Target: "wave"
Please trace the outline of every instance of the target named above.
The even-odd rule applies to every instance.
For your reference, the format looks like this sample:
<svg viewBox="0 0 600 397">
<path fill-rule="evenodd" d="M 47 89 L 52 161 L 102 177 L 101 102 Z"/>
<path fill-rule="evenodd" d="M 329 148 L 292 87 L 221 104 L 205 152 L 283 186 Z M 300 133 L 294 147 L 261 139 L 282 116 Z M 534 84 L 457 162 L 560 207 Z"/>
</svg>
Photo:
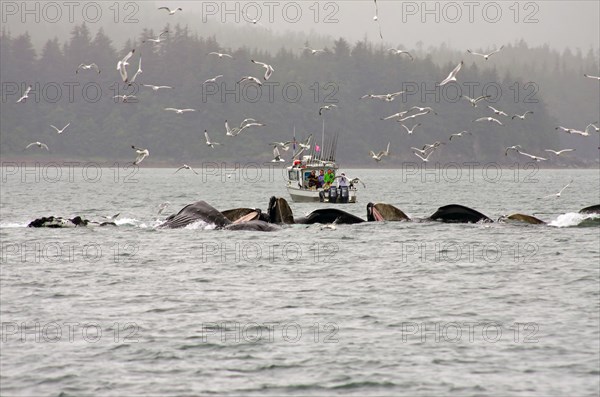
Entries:
<svg viewBox="0 0 600 397">
<path fill-rule="evenodd" d="M 567 213 L 559 216 L 554 220 L 549 223 L 550 226 L 561 227 L 591 227 L 600 225 L 600 214 L 591 214 L 571 213 Z"/>
</svg>

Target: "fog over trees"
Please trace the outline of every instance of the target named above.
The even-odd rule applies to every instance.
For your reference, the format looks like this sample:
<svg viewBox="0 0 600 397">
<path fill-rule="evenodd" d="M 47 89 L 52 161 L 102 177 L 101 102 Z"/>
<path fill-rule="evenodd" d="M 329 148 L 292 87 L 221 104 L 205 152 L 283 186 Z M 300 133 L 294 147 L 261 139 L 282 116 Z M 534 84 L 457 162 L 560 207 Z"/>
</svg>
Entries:
<svg viewBox="0 0 600 397">
<path fill-rule="evenodd" d="M 161 30 L 141 28 L 139 38 L 114 43 L 101 28 L 93 31 L 85 24 L 73 26 L 68 39 L 61 40 L 50 31 L 42 48 L 36 50 L 29 32 L 15 35 L 5 28 L 0 35 L 0 65 L 2 85 L 2 113 L 0 154 L 13 157 L 32 156 L 47 159 L 133 159 L 131 144 L 150 149 L 151 156 L 143 163 L 151 167 L 153 161 L 200 163 L 207 161 L 270 161 L 272 149 L 268 142 L 291 140 L 294 127 L 299 140 L 311 133 L 320 140 L 322 124 L 319 107 L 332 102 L 339 107 L 324 114 L 326 134 L 339 133 L 338 159 L 345 166 L 372 165 L 368 150 L 381 151 L 390 141 L 392 155 L 382 163 L 389 166 L 417 160 L 410 148 L 440 140 L 448 143 L 432 156 L 432 161 L 524 162 L 528 159 L 504 154 L 504 147 L 520 144 L 526 152 L 549 158 L 544 149 L 574 148 L 578 150 L 547 165 L 589 166 L 598 162 L 599 133 L 591 132 L 589 137 L 571 136 L 554 129 L 559 125 L 582 130 L 600 118 L 600 84 L 582 74 L 599 75 L 599 52 L 570 49 L 560 52 L 545 46 L 530 48 L 524 40 L 505 44 L 504 50 L 487 60 L 445 46 L 406 48 L 415 58 L 390 54 L 384 46 L 365 40 L 350 42 L 343 38 L 310 40 L 309 36 L 298 35 L 290 44 L 268 52 L 260 46 L 223 48 L 218 37 L 192 33 L 188 26 L 166 24 Z M 379 119 L 414 106 L 431 106 L 436 112 L 406 122 L 407 127 L 422 123 L 411 136 L 397 122 Z M 130 87 L 122 83 L 115 65 L 132 48 L 137 49 L 128 66 L 129 76 L 135 74 L 141 53 L 143 72 Z M 225 119 L 234 127 L 248 116 L 266 124 L 263 128 L 248 129 L 235 138 L 225 137 Z M 271 64 L 276 71 L 262 89 L 253 84 L 235 84 L 244 76 L 256 76 L 263 81 L 264 69 L 251 63 L 251 59 Z M 464 63 L 457 83 L 435 88 L 462 59 Z M 392 102 L 360 98 L 366 94 L 382 94 L 406 90 Z M 503 110 L 510 115 L 533 111 L 524 121 L 492 114 L 487 105 Z M 50 152 L 23 150 L 28 143 L 38 141 L 49 144 Z M 472 122 L 482 116 L 497 116 L 505 126 Z M 469 96 L 492 95 L 474 108 L 460 94 Z M 165 30 L 170 31 L 162 44 L 141 43 Z M 204 129 L 222 146 L 215 149 L 205 146 Z M 167 107 L 193 108 L 197 111 L 180 115 L 163 110 Z M 95 62 L 102 73 L 91 70 L 77 70 L 78 64 Z M 138 100 L 122 104 L 113 95 L 134 94 Z M 168 85 L 175 88 L 156 92 L 140 84 Z M 448 137 L 465 129 L 474 134 L 448 142 Z M 29 84 L 33 88 L 26 103 L 16 103 Z M 315 56 L 298 48 L 304 45 L 326 51 Z M 212 50 L 230 53 L 233 59 L 208 55 Z M 70 127 L 60 136 L 49 125 L 61 128 L 70 121 Z M 203 84 L 204 80 L 223 74 L 216 84 Z M 229 34 L 247 35 L 248 30 L 239 29 Z M 481 52 L 494 48 L 472 49 Z M 282 154 L 289 161 L 290 153 Z"/>
</svg>

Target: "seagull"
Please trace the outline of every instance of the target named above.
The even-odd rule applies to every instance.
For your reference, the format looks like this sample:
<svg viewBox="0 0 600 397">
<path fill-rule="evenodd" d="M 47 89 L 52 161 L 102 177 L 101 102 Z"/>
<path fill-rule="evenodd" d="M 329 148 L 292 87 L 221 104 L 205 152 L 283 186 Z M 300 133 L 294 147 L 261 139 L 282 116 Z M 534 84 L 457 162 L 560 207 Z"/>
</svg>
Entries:
<svg viewBox="0 0 600 397">
<path fill-rule="evenodd" d="M 478 102 L 484 99 L 490 98 L 492 96 L 482 96 L 475 98 L 470 98 L 469 96 L 463 95 L 463 97 L 467 99 L 471 104 L 473 107 L 477 107 L 477 102 Z"/>
<path fill-rule="evenodd" d="M 464 62 L 462 60 L 450 73 L 447 78 L 442 81 L 439 85 L 440 86 L 442 86 L 452 81 L 457 81 L 456 77 L 462 66 Z"/>
<path fill-rule="evenodd" d="M 561 197 L 561 193 L 575 180 L 572 179 L 569 183 L 562 188 L 559 192 L 555 194 L 551 194 L 543 197 L 541 198 L 545 198 L 555 196 L 556 198 L 560 198 Z"/>
<path fill-rule="evenodd" d="M 115 99 L 121 99 L 123 103 L 127 103 L 130 99 L 136 99 L 138 98 L 134 95 L 117 95 L 112 97 Z M 117 101 L 118 103 L 118 100 Z"/>
<path fill-rule="evenodd" d="M 410 57 L 411 61 L 414 61 L 414 59 L 412 55 L 407 51 L 399 50 L 400 49 L 389 48 L 387 51 L 394 54 L 395 55 L 402 55 L 404 54 Z"/>
<path fill-rule="evenodd" d="M 589 134 L 586 129 L 586 131 L 584 131 L 576 130 L 571 128 L 567 128 L 562 126 L 559 126 L 554 129 L 558 130 L 560 129 L 570 134 L 575 134 L 583 136 L 589 136 Z"/>
<path fill-rule="evenodd" d="M 298 144 L 302 149 L 309 150 L 310 148 L 310 143 L 313 135 L 311 134 L 310 134 L 307 139 L 303 142 L 299 142 Z"/>
<path fill-rule="evenodd" d="M 398 122 L 403 122 L 410 119 L 425 115 L 429 113 L 430 112 L 421 112 L 423 113 L 418 113 L 396 120 Z"/>
<path fill-rule="evenodd" d="M 406 91 L 398 91 L 400 92 L 396 92 L 387 94 L 376 95 L 372 94 L 363 95 L 360 99 L 366 99 L 364 98 L 374 99 L 378 99 L 386 101 L 386 102 L 390 102 L 394 100 L 397 96 L 402 94 Z"/>
<path fill-rule="evenodd" d="M 513 145 L 515 146 L 506 147 L 505 152 L 505 156 L 507 156 L 508 152 L 508 151 L 513 150 L 518 151 L 522 148 L 521 145 Z"/>
<path fill-rule="evenodd" d="M 206 140 L 206 145 L 212 147 L 214 150 L 215 145 L 221 145 L 220 143 L 212 142 L 210 140 L 209 136 L 207 132 L 207 130 L 205 130 L 204 133 Z"/>
<path fill-rule="evenodd" d="M 226 136 L 234 136 L 238 134 L 239 134 L 240 129 L 235 127 L 232 129 L 230 128 L 227 120 L 225 120 Z"/>
<path fill-rule="evenodd" d="M 449 138 L 450 142 L 451 141 L 453 137 L 464 137 L 462 136 L 466 133 L 467 134 L 472 135 L 472 133 L 467 131 L 462 131 L 459 133 L 451 134 L 451 136 Z"/>
<path fill-rule="evenodd" d="M 422 162 L 428 162 L 428 160 L 432 153 L 434 153 L 434 150 L 432 150 L 425 156 L 427 157 L 422 157 L 419 153 L 415 152 L 413 152 L 414 154 L 422 160 L 424 161 Z"/>
<path fill-rule="evenodd" d="M 325 105 L 320 107 L 319 110 L 319 115 L 321 116 L 323 112 L 323 110 L 332 110 L 333 108 L 337 108 L 338 106 L 334 104 L 329 104 L 331 105 Z"/>
<path fill-rule="evenodd" d="M 183 164 L 182 166 L 178 168 L 175 172 L 176 173 L 182 169 L 185 169 L 193 171 L 194 173 L 198 175 L 198 171 L 197 173 L 193 168 L 186 164 Z"/>
<path fill-rule="evenodd" d="M 499 125 L 503 125 L 500 121 L 492 117 L 482 117 L 472 121 L 475 122 L 484 121 L 495 122 L 499 124 Z"/>
<path fill-rule="evenodd" d="M 556 151 L 549 149 L 544 150 L 547 152 L 550 152 L 556 155 L 556 156 L 560 156 L 563 153 L 568 152 L 572 152 L 576 150 L 574 149 L 565 149 L 557 151 Z"/>
<path fill-rule="evenodd" d="M 411 110 L 416 110 L 419 112 L 427 114 L 427 113 L 432 112 L 436 115 L 437 115 L 437 111 L 436 113 L 431 107 L 422 107 L 414 106 L 409 109 Z"/>
<path fill-rule="evenodd" d="M 420 154 L 425 156 L 426 155 L 432 151 L 436 150 L 435 149 L 430 147 L 422 149 L 417 148 L 413 147 L 411 147 L 412 151 L 416 153 L 416 152 L 420 153 Z"/>
<path fill-rule="evenodd" d="M 117 69 L 119 72 L 124 83 L 128 81 L 128 77 L 127 73 L 126 66 L 129 65 L 128 61 L 133 55 L 136 49 L 132 49 L 122 60 L 118 61 L 117 65 Z"/>
<path fill-rule="evenodd" d="M 525 116 L 528 114 L 532 114 L 535 112 L 531 111 L 526 111 L 523 115 L 519 115 L 517 114 L 513 115 L 511 119 L 520 118 L 518 119 L 525 120 Z"/>
<path fill-rule="evenodd" d="M 593 76 L 585 74 L 584 75 L 585 77 L 593 79 L 600 81 L 600 76 Z"/>
<path fill-rule="evenodd" d="M 376 154 L 372 151 L 369 152 L 369 153 L 371 157 L 372 158 L 378 162 L 380 162 L 384 156 L 389 156 L 390 152 L 390 143 L 388 143 L 387 148 L 385 151 L 381 151 L 377 154 Z"/>
<path fill-rule="evenodd" d="M 381 25 L 378 20 L 378 11 L 377 0 L 374 0 L 375 6 L 375 15 L 373 18 L 373 20 L 377 22 L 379 27 L 380 38 L 383 39 L 383 37 L 381 29 Z"/>
<path fill-rule="evenodd" d="M 536 156 L 523 152 L 522 152 L 519 150 L 517 150 L 518 153 L 526 156 L 536 161 L 536 162 L 543 161 L 547 160 L 548 159 Z"/>
<path fill-rule="evenodd" d="M 137 155 L 137 156 L 134 162 L 133 161 L 133 165 L 137 165 L 141 163 L 145 158 L 149 156 L 149 152 L 148 149 L 145 149 L 137 148 L 133 145 L 130 147 L 135 150 Z"/>
<path fill-rule="evenodd" d="M 498 50 L 492 51 L 491 53 L 487 54 L 483 54 L 475 52 L 472 51 L 468 49 L 467 52 L 473 55 L 477 55 L 482 57 L 486 60 L 488 60 L 490 56 L 491 56 L 501 51 L 504 47 L 505 46 L 501 46 Z"/>
<path fill-rule="evenodd" d="M 256 127 L 265 126 L 265 124 L 254 122 L 251 122 L 247 123 L 242 123 L 242 125 L 237 134 L 238 136 L 245 128 Z"/>
<path fill-rule="evenodd" d="M 281 147 L 282 150 L 287 151 L 289 150 L 290 146 L 291 143 L 292 145 L 292 141 L 288 141 L 284 142 L 271 142 L 269 145 L 276 147 Z"/>
<path fill-rule="evenodd" d="M 264 77 L 264 81 L 269 80 L 269 79 L 274 71 L 273 67 L 271 65 L 264 63 L 252 60 L 250 61 L 265 68 L 266 69 Z"/>
<path fill-rule="evenodd" d="M 29 98 L 28 95 L 32 88 L 32 87 L 30 84 L 25 91 L 23 95 L 16 103 L 25 103 L 28 98 Z"/>
<path fill-rule="evenodd" d="M 100 71 L 96 63 L 87 64 L 81 63 L 78 67 L 76 71 L 76 75 L 80 69 L 86 70 L 95 69 L 99 75 L 100 73 Z"/>
<path fill-rule="evenodd" d="M 148 87 L 152 89 L 154 91 L 159 91 L 157 90 L 165 88 L 167 89 L 171 89 L 174 88 L 170 86 L 166 86 L 162 85 L 160 86 L 152 85 L 142 84 L 142 86 Z"/>
<path fill-rule="evenodd" d="M 591 123 L 586 126 L 585 130 L 586 134 L 587 132 L 590 127 L 595 128 L 593 129 L 597 132 L 600 132 L 600 128 L 594 124 L 596 124 L 599 122 L 593 122 L 595 123 Z"/>
<path fill-rule="evenodd" d="M 147 39 L 142 41 L 142 43 L 144 43 L 148 41 L 158 44 L 162 42 L 163 40 L 160 38 L 164 35 L 169 33 L 168 30 L 165 30 L 158 35 L 156 39 L 150 38 Z"/>
<path fill-rule="evenodd" d="M 250 81 L 254 82 L 259 85 L 257 86 L 262 86 L 262 82 L 257 78 L 252 76 L 243 76 L 242 79 L 237 82 L 238 84 L 241 83 L 245 81 Z"/>
<path fill-rule="evenodd" d="M 223 77 L 223 75 L 218 75 L 213 78 L 208 79 L 206 80 L 202 83 L 203 85 L 210 82 L 215 83 L 217 79 Z"/>
<path fill-rule="evenodd" d="M 170 108 L 166 108 L 163 110 L 173 111 L 177 114 L 182 114 L 186 112 L 193 112 L 196 110 L 194 109 L 188 109 L 190 108 L 182 109 Z"/>
<path fill-rule="evenodd" d="M 178 11 L 182 11 L 184 10 L 180 7 L 177 8 L 172 10 L 168 7 L 164 6 L 163 7 L 159 7 L 158 10 L 162 10 L 162 9 L 166 10 L 169 14 L 169 15 L 173 15 Z"/>
<path fill-rule="evenodd" d="M 58 134 L 60 134 L 64 132 L 66 128 L 71 124 L 69 123 L 66 125 L 61 129 L 59 129 L 53 125 L 50 125 L 51 127 L 55 129 Z"/>
<path fill-rule="evenodd" d="M 273 153 L 274 159 L 270 161 L 273 162 L 285 162 L 285 160 L 281 158 L 280 153 L 276 145 L 273 149 Z"/>
<path fill-rule="evenodd" d="M 488 105 L 488 108 L 492 110 L 496 115 L 508 116 L 508 114 L 491 106 Z"/>
<path fill-rule="evenodd" d="M 358 177 L 354 178 L 351 178 L 353 179 L 347 178 L 348 179 L 349 179 L 350 184 L 361 183 L 364 188 L 366 188 L 366 184 L 359 178 Z M 334 179 L 342 178 L 342 175 L 338 175 L 340 176 L 336 176 Z M 345 176 L 344 174 L 343 176 Z"/>
<path fill-rule="evenodd" d="M 325 51 L 324 49 L 312 49 L 308 47 L 303 47 L 305 48 L 301 48 L 301 49 L 310 51 L 312 55 L 315 55 L 322 52 L 326 52 Z"/>
<path fill-rule="evenodd" d="M 214 52 L 210 52 L 209 55 L 216 55 L 220 58 L 227 57 L 233 59 L 233 56 L 229 54 L 225 53 Z"/>
<path fill-rule="evenodd" d="M 406 130 L 408 135 L 414 134 L 413 133 L 416 128 L 417 127 L 421 125 L 421 123 L 418 123 L 415 125 L 410 129 L 403 124 L 400 125 Z"/>
<path fill-rule="evenodd" d="M 134 83 L 137 76 L 143 73 L 142 69 L 141 68 L 142 58 L 140 54 L 138 69 L 134 75 L 128 83 L 128 86 L 130 86 Z"/>
<path fill-rule="evenodd" d="M 26 146 L 25 150 L 29 148 L 34 145 L 39 147 L 40 148 L 44 148 L 49 151 L 49 150 L 48 146 L 44 143 L 38 142 L 33 142 Z"/>
<path fill-rule="evenodd" d="M 109 216 L 102 216 L 102 218 L 109 220 L 115 220 L 120 214 L 121 213 L 117 213 L 117 214 Z"/>
<path fill-rule="evenodd" d="M 393 118 L 397 118 L 399 119 L 403 117 L 403 116 L 409 112 L 410 111 L 403 111 L 396 113 L 392 115 L 391 115 L 380 119 L 383 120 L 388 120 Z"/>
<path fill-rule="evenodd" d="M 158 206 L 158 215 L 159 215 L 171 204 L 169 203 L 171 202 L 167 201 L 162 203 Z"/>
</svg>

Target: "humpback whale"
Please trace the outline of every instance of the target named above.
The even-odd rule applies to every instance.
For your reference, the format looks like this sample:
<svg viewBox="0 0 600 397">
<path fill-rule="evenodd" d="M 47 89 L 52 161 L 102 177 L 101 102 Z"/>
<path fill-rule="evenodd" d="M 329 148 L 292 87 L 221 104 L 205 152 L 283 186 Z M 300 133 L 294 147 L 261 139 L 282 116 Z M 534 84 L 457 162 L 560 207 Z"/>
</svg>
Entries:
<svg viewBox="0 0 600 397">
<path fill-rule="evenodd" d="M 367 221 L 371 222 L 374 221 L 410 221 L 410 219 L 404 212 L 397 208 L 391 205 L 383 203 L 367 203 Z"/>
<path fill-rule="evenodd" d="M 452 204 L 441 207 L 433 214 L 428 218 L 432 220 L 453 223 L 476 223 L 481 221 L 486 222 L 493 222 L 490 218 L 473 209 L 460 205 Z"/>
<path fill-rule="evenodd" d="M 326 224 L 335 222 L 337 224 L 352 224 L 365 222 L 363 219 L 342 210 L 327 208 L 315 210 L 309 214 L 300 218 L 294 219 L 292 211 L 287 202 L 284 198 L 274 196 L 270 198 L 268 211 L 269 217 L 269 222 L 273 223 L 294 224 L 313 224 L 317 223 Z"/>
<path fill-rule="evenodd" d="M 187 205 L 176 214 L 169 216 L 163 224 L 159 225 L 159 228 L 182 228 L 188 225 L 201 220 L 207 223 L 216 225 L 217 229 L 236 230 L 269 231 L 279 230 L 280 228 L 263 221 L 257 220 L 252 220 L 244 222 L 234 223 L 230 220 L 222 213 L 204 201 L 199 201 L 192 204 Z M 248 219 L 254 219 L 257 215 L 257 211 L 247 213 Z M 240 216 L 236 220 L 244 219 L 244 216 Z"/>
<path fill-rule="evenodd" d="M 502 216 L 497 220 L 500 222 L 506 222 L 507 220 L 517 222 L 532 224 L 545 224 L 547 223 L 535 217 L 529 215 L 517 213 L 506 216 Z"/>
<path fill-rule="evenodd" d="M 595 205 L 587 207 L 584 208 L 579 211 L 579 213 L 584 214 L 600 214 L 600 203 L 599 205 Z"/>
<path fill-rule="evenodd" d="M 243 222 L 254 220 L 268 221 L 268 217 L 259 209 L 247 208 L 238 208 L 222 211 L 222 214 L 229 220 L 234 223 Z"/>
<path fill-rule="evenodd" d="M 44 217 L 36 219 L 32 221 L 28 224 L 28 227 L 41 228 L 39 227 L 56 228 L 85 227 L 89 225 L 108 226 L 116 226 L 115 222 L 100 222 L 90 221 L 77 216 L 71 219 L 59 217 L 49 216 L 51 217 Z"/>
</svg>

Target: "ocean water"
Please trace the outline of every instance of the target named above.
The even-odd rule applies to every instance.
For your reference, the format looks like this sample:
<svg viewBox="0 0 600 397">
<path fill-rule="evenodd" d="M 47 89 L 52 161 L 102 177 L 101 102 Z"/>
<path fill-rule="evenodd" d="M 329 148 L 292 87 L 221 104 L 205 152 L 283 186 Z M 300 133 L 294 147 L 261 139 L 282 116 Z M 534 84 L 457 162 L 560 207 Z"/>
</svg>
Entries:
<svg viewBox="0 0 600 397">
<path fill-rule="evenodd" d="M 346 170 L 350 177 L 358 176 L 368 185 L 360 189 L 357 204 L 335 206 L 364 218 L 368 201 L 394 204 L 416 221 L 369 223 L 323 228 L 319 225 L 292 225 L 271 233 L 217 230 L 201 222 L 180 230 L 156 230 L 162 219 L 194 201 L 204 200 L 221 210 L 251 206 L 266 210 L 270 195 L 287 197 L 280 169 L 241 168 L 230 179 L 211 169 L 197 174 L 167 169 L 9 167 L 2 168 L 0 235 L 1 239 L 0 304 L 1 329 L 0 356 L 0 394 L 29 396 L 198 395 L 310 395 L 597 396 L 600 391 L 600 224 L 597 217 L 577 214 L 581 208 L 600 203 L 599 170 L 539 170 L 534 168 L 488 169 L 422 168 L 419 164 L 403 169 Z M 466 205 L 494 218 L 516 212 L 537 216 L 549 225 L 493 224 L 447 224 L 417 221 L 432 214 L 438 207 L 453 203 Z M 42 216 L 80 216 L 95 220 L 118 213 L 117 227 L 61 229 L 26 229 L 29 221 Z M 289 204 L 297 216 L 330 204 Z M 167 200 L 172 205 L 158 217 L 157 206 Z M 560 197 L 539 198 L 555 193 L 572 180 Z"/>
</svg>

